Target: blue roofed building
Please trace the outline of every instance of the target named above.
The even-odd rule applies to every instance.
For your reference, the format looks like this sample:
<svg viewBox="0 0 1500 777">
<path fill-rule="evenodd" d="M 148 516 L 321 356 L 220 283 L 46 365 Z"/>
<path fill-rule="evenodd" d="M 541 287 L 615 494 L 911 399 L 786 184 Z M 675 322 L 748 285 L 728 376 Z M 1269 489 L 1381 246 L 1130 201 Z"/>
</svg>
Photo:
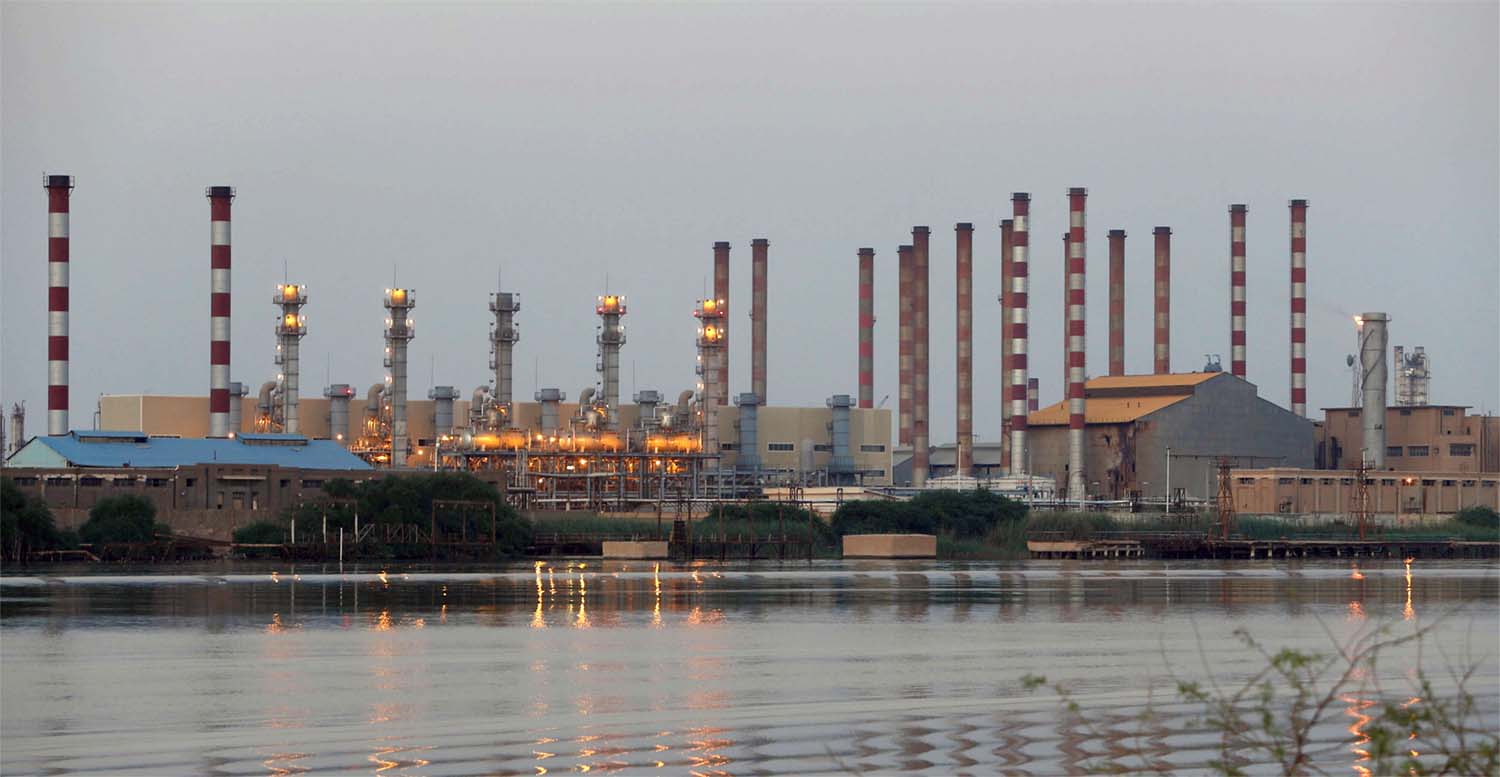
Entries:
<svg viewBox="0 0 1500 777">
<path fill-rule="evenodd" d="M 87 510 L 104 497 L 134 493 L 145 497 L 157 505 L 158 517 L 187 535 L 226 539 L 235 527 L 274 515 L 288 507 L 322 498 L 324 484 L 333 479 L 363 480 L 377 475 L 368 464 L 334 441 L 310 439 L 299 435 L 246 434 L 224 439 L 191 439 L 150 436 L 141 432 L 103 431 L 73 431 L 66 435 L 34 437 L 5 460 L 4 474 L 24 490 L 44 499 L 62 527 L 75 527 L 87 519 Z"/>
</svg>

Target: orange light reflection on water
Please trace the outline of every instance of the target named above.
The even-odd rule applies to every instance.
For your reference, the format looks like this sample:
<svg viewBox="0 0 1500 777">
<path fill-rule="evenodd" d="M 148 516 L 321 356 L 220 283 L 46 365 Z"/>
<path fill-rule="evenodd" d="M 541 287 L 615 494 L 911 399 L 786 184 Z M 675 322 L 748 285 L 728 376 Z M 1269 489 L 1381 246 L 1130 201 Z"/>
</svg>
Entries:
<svg viewBox="0 0 1500 777">
<path fill-rule="evenodd" d="M 1407 558 L 1404 560 L 1405 566 L 1405 606 L 1403 610 L 1403 620 L 1410 621 L 1415 618 L 1415 613 L 1412 602 L 1413 578 L 1411 568 L 1413 558 Z"/>
<path fill-rule="evenodd" d="M 1370 738 L 1364 731 L 1365 726 L 1372 720 L 1371 716 L 1364 714 L 1364 710 L 1375 705 L 1376 701 L 1360 699 L 1352 696 L 1343 696 L 1340 700 L 1349 705 L 1344 713 L 1355 720 L 1346 730 L 1356 738 L 1350 749 L 1357 757 L 1352 765 L 1355 772 L 1363 777 L 1371 777 L 1372 773 L 1370 769 L 1360 765 L 1370 760 L 1369 752 L 1362 747 L 1370 742 Z"/>
</svg>

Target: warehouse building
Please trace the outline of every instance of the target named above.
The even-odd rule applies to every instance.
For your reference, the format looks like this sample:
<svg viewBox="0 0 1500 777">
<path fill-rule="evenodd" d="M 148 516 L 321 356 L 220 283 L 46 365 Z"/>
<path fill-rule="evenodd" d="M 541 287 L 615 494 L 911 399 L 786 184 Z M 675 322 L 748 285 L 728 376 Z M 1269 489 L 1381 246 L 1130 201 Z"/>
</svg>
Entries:
<svg viewBox="0 0 1500 777">
<path fill-rule="evenodd" d="M 1500 472 L 1500 416 L 1468 414 L 1469 407 L 1459 405 L 1389 406 L 1384 423 L 1386 450 L 1383 469 L 1394 472 L 1471 474 Z M 1333 470 L 1357 467 L 1363 446 L 1363 428 L 1362 409 L 1357 407 L 1325 408 L 1325 419 L 1318 429 L 1317 468 Z"/>
<path fill-rule="evenodd" d="M 1085 461 L 1088 497 L 1095 499 L 1161 498 L 1179 489 L 1182 497 L 1211 499 L 1216 493 L 1216 472 L 1221 457 L 1237 467 L 1312 467 L 1315 447 L 1312 423 L 1258 396 L 1256 386 L 1226 372 L 1151 375 L 1129 375 L 1092 378 L 1085 383 Z M 1032 474 L 1054 480 L 1058 493 L 1065 493 L 1068 473 L 1068 409 L 1061 401 L 1032 413 L 1028 419 L 1030 443 L 1028 469 Z M 1000 474 L 999 443 L 974 446 L 974 468 L 978 478 Z M 954 475 L 954 446 L 943 446 L 932 453 L 933 475 Z M 897 483 L 910 472 L 909 459 L 897 468 Z M 1169 453 L 1171 478 L 1167 477 Z"/>
</svg>

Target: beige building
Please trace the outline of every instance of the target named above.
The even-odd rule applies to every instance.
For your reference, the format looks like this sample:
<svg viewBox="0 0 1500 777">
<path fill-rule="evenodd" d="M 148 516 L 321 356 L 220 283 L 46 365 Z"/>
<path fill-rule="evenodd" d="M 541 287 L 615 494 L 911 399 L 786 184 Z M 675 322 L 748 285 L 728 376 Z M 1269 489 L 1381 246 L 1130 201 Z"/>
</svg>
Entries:
<svg viewBox="0 0 1500 777">
<path fill-rule="evenodd" d="M 1243 514 L 1349 514 L 1357 497 L 1356 472 L 1346 471 L 1271 468 L 1259 470 L 1234 470 L 1232 490 L 1236 512 Z M 1410 474 L 1386 473 L 1370 473 L 1367 491 L 1370 512 L 1377 515 L 1426 515 L 1454 513 L 1466 507 L 1484 505 L 1500 510 L 1500 476 L 1457 472 Z"/>
<path fill-rule="evenodd" d="M 1455 405 L 1421 405 L 1388 407 L 1385 421 L 1386 437 L 1385 468 L 1390 471 L 1420 473 L 1500 473 L 1500 416 L 1467 415 L 1467 407 Z M 1362 412 L 1360 408 L 1326 408 L 1324 421 L 1318 429 L 1318 468 L 1323 469 L 1346 469 L 1358 466 L 1363 444 Z"/>
<path fill-rule="evenodd" d="M 796 473 L 824 471 L 833 463 L 833 410 L 827 407 L 791 407 L 765 406 L 757 409 L 757 447 L 762 471 Z M 204 437 L 208 431 L 208 406 L 206 397 L 157 395 L 106 395 L 100 399 L 100 428 L 105 430 L 140 431 L 156 436 Z M 854 482 L 869 485 L 888 485 L 891 481 L 891 410 L 849 408 L 849 440 Z M 305 396 L 299 400 L 300 434 L 315 439 L 340 439 L 343 443 L 358 439 L 366 416 L 367 401 L 359 396 L 349 401 L 349 424 L 342 430 L 330 429 L 329 398 Z M 431 467 L 433 445 L 440 435 L 436 425 L 436 401 L 425 399 L 408 399 L 408 431 L 413 446 L 410 467 Z M 718 415 L 723 466 L 732 468 L 740 464 L 740 407 L 720 407 Z M 532 437 L 541 430 L 541 403 L 517 402 L 514 406 L 515 425 Z M 640 406 L 629 404 L 619 407 L 620 435 L 628 440 L 635 431 Z M 255 431 L 256 401 L 250 397 L 242 400 L 240 433 Z M 558 407 L 562 435 L 566 435 L 578 413 L 578 403 L 561 402 Z M 453 400 L 453 418 L 460 434 L 469 416 L 469 400 Z"/>
</svg>

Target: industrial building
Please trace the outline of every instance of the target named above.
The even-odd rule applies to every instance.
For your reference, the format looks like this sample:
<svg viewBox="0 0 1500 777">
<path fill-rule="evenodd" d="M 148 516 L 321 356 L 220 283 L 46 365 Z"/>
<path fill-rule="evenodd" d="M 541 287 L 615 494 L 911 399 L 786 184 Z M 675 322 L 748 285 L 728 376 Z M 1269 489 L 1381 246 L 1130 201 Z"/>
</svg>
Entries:
<svg viewBox="0 0 1500 777">
<path fill-rule="evenodd" d="M 1083 450 L 1088 499 L 1160 498 L 1172 494 L 1203 500 L 1215 496 L 1217 467 L 1225 457 L 1236 467 L 1311 467 L 1315 448 L 1313 424 L 1258 396 L 1255 386 L 1226 372 L 1093 377 L 1083 385 L 1086 410 Z M 1031 413 L 1027 423 L 1030 432 L 1028 473 L 1054 481 L 1056 494 L 1068 495 L 1069 451 L 1069 406 L 1060 402 Z M 975 465 L 989 475 L 1000 467 L 998 444 L 975 449 Z M 951 445 L 933 453 L 934 475 L 953 475 Z M 897 481 L 907 472 L 898 462 Z"/>
<path fill-rule="evenodd" d="M 1352 515 L 1359 512 L 1362 498 L 1368 515 L 1408 517 L 1449 515 L 1471 506 L 1488 506 L 1500 512 L 1500 474 L 1428 473 L 1403 475 L 1395 472 L 1366 472 L 1363 497 L 1361 493 L 1358 470 L 1269 469 L 1234 470 L 1232 492 L 1236 513 L 1245 514 L 1315 515 L 1319 514 Z"/>
<path fill-rule="evenodd" d="M 1457 405 L 1397 405 L 1386 408 L 1384 471 L 1426 473 L 1500 473 L 1500 416 L 1468 414 L 1469 407 Z M 1350 469 L 1358 466 L 1360 454 L 1364 447 L 1362 407 L 1325 408 L 1325 418 L 1318 430 L 1317 468 L 1331 470 Z"/>
</svg>

